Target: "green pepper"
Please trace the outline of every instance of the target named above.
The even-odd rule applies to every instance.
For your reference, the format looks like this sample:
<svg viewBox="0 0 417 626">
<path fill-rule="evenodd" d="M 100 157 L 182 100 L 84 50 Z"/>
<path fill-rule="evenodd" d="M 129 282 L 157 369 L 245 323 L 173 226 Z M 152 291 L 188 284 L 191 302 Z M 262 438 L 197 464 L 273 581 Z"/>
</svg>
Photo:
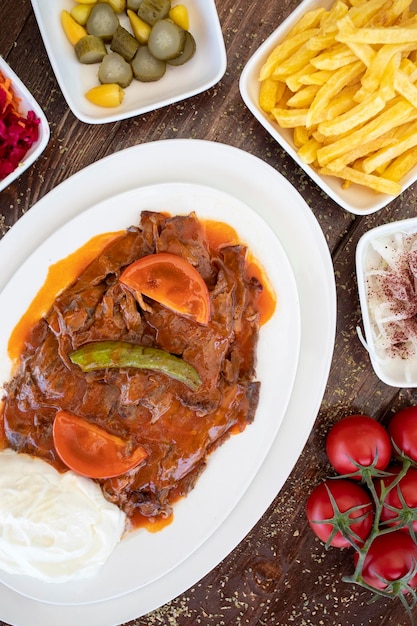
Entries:
<svg viewBox="0 0 417 626">
<path fill-rule="evenodd" d="M 79 366 L 83 372 L 109 368 L 125 368 L 129 367 L 143 369 L 149 369 L 162 372 L 171 377 L 183 383 L 194 391 L 200 386 L 202 382 L 195 368 L 180 358 L 160 349 L 145 347 L 127 342 L 107 340 L 89 343 L 69 354 L 70 361 Z"/>
</svg>

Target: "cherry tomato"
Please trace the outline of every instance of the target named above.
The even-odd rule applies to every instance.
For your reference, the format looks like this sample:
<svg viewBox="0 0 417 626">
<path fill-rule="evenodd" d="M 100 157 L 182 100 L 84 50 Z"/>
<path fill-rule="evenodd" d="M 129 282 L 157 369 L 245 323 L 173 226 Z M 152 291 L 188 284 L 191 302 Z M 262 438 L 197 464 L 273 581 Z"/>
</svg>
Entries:
<svg viewBox="0 0 417 626">
<path fill-rule="evenodd" d="M 176 255 L 168 253 L 158 253 L 143 257 L 128 266 L 120 276 L 120 281 L 134 291 L 138 300 L 144 295 L 155 300 L 173 311 L 191 318 L 202 324 L 208 324 L 210 317 L 210 299 L 207 285 L 198 271 L 186 260 Z"/>
<path fill-rule="evenodd" d="M 374 520 L 373 504 L 367 492 L 357 483 L 342 478 L 340 479 L 328 480 L 318 485 L 309 496 L 306 507 L 307 518 L 314 533 L 323 541 L 334 547 L 348 547 L 352 545 L 349 541 L 340 531 L 341 524 L 356 545 L 362 544 L 369 534 Z M 329 490 L 336 503 L 335 509 L 330 499 Z M 329 540 L 334 529 L 338 530 L 330 541 Z M 360 507 L 347 513 L 346 512 L 355 507 Z M 342 516 L 337 512 L 336 508 L 341 512 Z M 359 521 L 353 521 L 359 517 Z"/>
<path fill-rule="evenodd" d="M 397 518 L 401 518 L 388 524 L 390 526 L 397 526 L 403 530 L 408 531 L 407 521 L 412 521 L 413 528 L 417 533 L 417 468 L 410 467 L 397 485 L 392 488 L 386 495 L 384 501 L 384 506 L 382 509 L 380 519 L 388 522 Z M 394 475 L 378 479 L 375 483 L 376 492 L 380 497 L 381 491 L 381 482 L 387 487 L 393 482 L 402 468 L 398 466 L 389 466 L 386 470 Z M 414 515 L 411 509 L 415 509 Z"/>
<path fill-rule="evenodd" d="M 400 452 L 404 457 L 404 455 L 417 462 L 417 407 L 411 406 L 403 409 L 396 413 L 390 421 L 388 425 L 388 432 L 392 439 L 394 445 Z"/>
<path fill-rule="evenodd" d="M 391 583 L 399 582 L 403 578 L 415 571 L 417 560 L 417 545 L 409 534 L 401 531 L 394 531 L 391 533 L 377 536 L 370 545 L 365 558 L 362 570 L 363 581 L 376 590 L 389 590 Z M 417 573 L 411 577 L 408 583 L 409 587 L 413 588 L 417 587 Z M 355 553 L 354 560 L 357 564 L 359 554 Z M 407 588 L 402 590 L 406 592 Z"/>
<path fill-rule="evenodd" d="M 341 475 L 357 473 L 351 478 L 360 479 L 361 474 L 355 463 L 368 468 L 373 465 L 376 469 L 383 470 L 388 466 L 392 453 L 392 449 L 389 435 L 382 425 L 367 415 L 351 415 L 341 420 L 334 425 L 327 436 L 326 445 L 326 452 L 331 465 Z"/>
<path fill-rule="evenodd" d="M 100 427 L 64 410 L 60 410 L 56 414 L 53 425 L 53 439 L 56 450 L 60 458 L 67 467 L 80 474 L 92 478 L 108 478 L 124 474 L 138 465 L 147 457 L 147 452 L 140 446 L 131 452 L 127 443 L 119 437 L 111 434 Z"/>
</svg>

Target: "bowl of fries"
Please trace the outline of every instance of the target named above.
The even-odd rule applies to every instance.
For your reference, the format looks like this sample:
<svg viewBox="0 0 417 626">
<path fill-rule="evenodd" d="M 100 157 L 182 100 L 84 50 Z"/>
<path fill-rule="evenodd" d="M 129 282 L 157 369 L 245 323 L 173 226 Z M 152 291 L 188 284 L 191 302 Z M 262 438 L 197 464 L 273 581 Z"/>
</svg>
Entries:
<svg viewBox="0 0 417 626">
<path fill-rule="evenodd" d="M 370 214 L 384 207 L 417 179 L 417 14 L 412 9 L 412 0 L 366 0 L 304 0 L 259 48 L 246 65 L 240 78 L 240 89 L 243 100 L 255 117 L 311 178 L 340 206 L 357 215 Z"/>
</svg>

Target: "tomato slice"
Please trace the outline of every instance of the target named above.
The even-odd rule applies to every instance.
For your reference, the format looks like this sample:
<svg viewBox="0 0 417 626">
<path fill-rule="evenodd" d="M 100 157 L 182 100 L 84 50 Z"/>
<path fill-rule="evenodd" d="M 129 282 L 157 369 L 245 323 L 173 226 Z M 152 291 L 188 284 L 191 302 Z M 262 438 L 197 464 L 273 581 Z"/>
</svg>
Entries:
<svg viewBox="0 0 417 626">
<path fill-rule="evenodd" d="M 93 424 L 78 416 L 60 409 L 56 414 L 53 425 L 53 440 L 57 453 L 66 466 L 77 473 L 90 478 L 111 478 L 125 473 L 137 466 L 148 456 L 146 450 L 140 446 L 132 452 L 126 442 L 118 436 L 109 433 L 97 425 Z"/>
<path fill-rule="evenodd" d="M 207 285 L 198 271 L 186 259 L 170 253 L 156 253 L 141 258 L 129 265 L 120 276 L 120 281 L 135 292 L 139 301 L 141 294 L 153 299 L 173 311 L 191 318 L 202 324 L 208 324 L 210 317 L 210 299 Z"/>
</svg>

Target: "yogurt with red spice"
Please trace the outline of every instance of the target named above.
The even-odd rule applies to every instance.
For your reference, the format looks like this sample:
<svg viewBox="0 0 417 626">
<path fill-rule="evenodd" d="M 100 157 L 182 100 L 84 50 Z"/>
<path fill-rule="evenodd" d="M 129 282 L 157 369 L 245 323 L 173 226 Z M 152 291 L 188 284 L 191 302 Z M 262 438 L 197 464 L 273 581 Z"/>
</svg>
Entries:
<svg viewBox="0 0 417 626">
<path fill-rule="evenodd" d="M 368 232 L 358 244 L 357 255 L 358 285 L 366 336 L 364 343 L 370 354 L 376 372 L 383 381 L 394 386 L 417 386 L 417 220 L 413 219 L 384 225 Z"/>
</svg>

